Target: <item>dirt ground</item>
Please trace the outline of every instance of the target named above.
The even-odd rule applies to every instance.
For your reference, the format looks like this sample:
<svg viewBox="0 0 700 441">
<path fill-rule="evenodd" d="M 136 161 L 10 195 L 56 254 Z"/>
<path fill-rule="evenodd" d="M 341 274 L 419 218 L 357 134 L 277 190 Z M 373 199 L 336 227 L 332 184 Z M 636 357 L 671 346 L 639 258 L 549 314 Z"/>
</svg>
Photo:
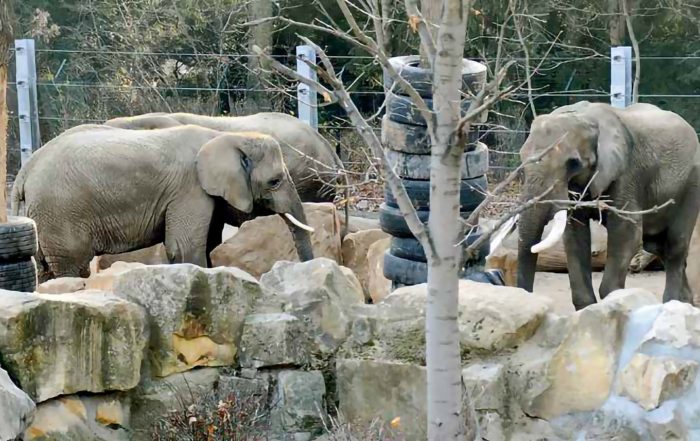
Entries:
<svg viewBox="0 0 700 441">
<path fill-rule="evenodd" d="M 568 274 L 564 273 L 537 273 L 535 279 L 534 294 L 549 297 L 553 302 L 552 308 L 555 313 L 564 315 L 574 313 L 574 308 L 571 301 L 571 294 L 569 285 Z M 665 283 L 665 274 L 662 270 L 657 272 L 644 272 L 636 274 L 628 274 L 626 281 L 626 288 L 643 288 L 653 293 L 661 300 Z M 600 284 L 603 272 L 595 272 L 593 275 L 593 285 L 596 292 Z"/>
</svg>

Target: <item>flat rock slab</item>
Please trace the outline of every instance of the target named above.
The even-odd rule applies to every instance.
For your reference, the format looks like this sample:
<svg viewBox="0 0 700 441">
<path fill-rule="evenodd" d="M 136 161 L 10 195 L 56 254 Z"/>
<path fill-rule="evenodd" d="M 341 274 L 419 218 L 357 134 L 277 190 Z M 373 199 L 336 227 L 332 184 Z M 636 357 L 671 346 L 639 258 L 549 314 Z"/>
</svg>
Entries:
<svg viewBox="0 0 700 441">
<path fill-rule="evenodd" d="M 100 392 L 131 389 L 138 384 L 143 353 L 147 340 L 147 323 L 145 311 L 137 305 L 110 293 L 95 291 L 81 291 L 76 293 L 59 295 L 22 293 L 2 290 L 0 294 L 0 348 L 4 366 L 19 383 L 20 387 L 38 403 L 57 396 L 83 392 Z"/>
<path fill-rule="evenodd" d="M 259 283 L 251 276 L 238 268 L 218 268 L 206 269 L 190 264 L 148 266 L 134 269 L 120 276 L 115 283 L 114 290 L 116 294 L 143 307 L 150 316 L 150 340 L 148 348 L 151 374 L 162 378 L 176 372 L 183 372 L 198 366 L 225 366 L 234 364 L 243 328 L 245 317 L 261 292 Z"/>
</svg>

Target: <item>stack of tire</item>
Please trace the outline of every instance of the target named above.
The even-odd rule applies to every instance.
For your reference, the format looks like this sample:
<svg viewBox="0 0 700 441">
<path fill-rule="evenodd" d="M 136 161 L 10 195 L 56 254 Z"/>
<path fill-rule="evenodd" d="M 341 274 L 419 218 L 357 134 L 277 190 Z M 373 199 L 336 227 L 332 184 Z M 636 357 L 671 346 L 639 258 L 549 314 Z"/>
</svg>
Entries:
<svg viewBox="0 0 700 441">
<path fill-rule="evenodd" d="M 426 122 L 410 97 L 403 95 L 399 86 L 395 84 L 391 76 L 384 72 L 384 87 L 387 92 L 386 111 L 382 121 L 382 141 L 386 149 L 389 164 L 401 178 L 406 191 L 422 222 L 427 222 L 429 215 L 431 144 Z M 397 202 L 389 187 L 385 185 L 385 201 L 380 207 L 380 223 L 382 230 L 391 235 L 391 245 L 384 257 L 384 276 L 393 281 L 394 288 L 427 282 L 427 259 L 420 242 L 414 237 L 400 212 Z M 460 200 L 460 216 L 466 219 L 484 199 L 487 187 L 488 149 L 486 145 L 478 141 L 478 130 L 472 130 L 461 167 Z M 401 56 L 390 59 L 391 64 L 401 77 L 411 84 L 421 96 L 432 111 L 432 75 L 430 70 L 422 68 L 418 56 Z M 480 63 L 464 59 L 462 70 L 462 92 L 476 94 L 484 86 L 486 79 L 486 66 Z M 463 276 L 483 270 L 485 257 L 488 253 L 488 240 L 476 260 L 466 261 L 463 270 Z M 466 247 L 480 236 L 479 230 L 473 232 L 465 243 Z M 470 104 L 469 100 L 462 100 L 462 111 L 464 115 Z M 477 124 L 486 122 L 483 117 Z"/>
<path fill-rule="evenodd" d="M 37 285 L 37 275 L 34 257 L 37 251 L 37 234 L 35 222 L 29 218 L 18 216 L 8 216 L 8 221 L 0 224 L 0 289 L 24 292 L 34 292 Z"/>
</svg>

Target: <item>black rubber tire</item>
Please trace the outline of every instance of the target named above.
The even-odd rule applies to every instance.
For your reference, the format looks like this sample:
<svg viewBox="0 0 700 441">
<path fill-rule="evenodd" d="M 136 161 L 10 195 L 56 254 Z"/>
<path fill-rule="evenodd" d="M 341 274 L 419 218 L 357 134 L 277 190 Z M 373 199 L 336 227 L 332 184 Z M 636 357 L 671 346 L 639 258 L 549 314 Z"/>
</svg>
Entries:
<svg viewBox="0 0 700 441">
<path fill-rule="evenodd" d="M 387 149 L 408 154 L 423 155 L 429 155 L 431 152 L 431 141 L 426 127 L 417 125 L 403 124 L 392 120 L 386 114 L 382 117 L 381 140 L 383 144 Z M 469 133 L 468 148 L 472 145 L 476 146 L 479 139 L 480 133 L 472 127 L 472 129 Z"/>
<path fill-rule="evenodd" d="M 379 208 L 379 221 L 381 230 L 394 237 L 413 238 L 413 234 L 410 230 L 403 216 L 398 208 L 389 206 L 385 203 L 382 203 Z M 417 213 L 420 220 L 424 225 L 428 221 L 430 212 L 426 210 L 418 210 Z M 461 212 L 460 216 L 464 219 L 468 218 L 471 214 L 471 212 Z"/>
<path fill-rule="evenodd" d="M 486 176 L 482 176 L 475 178 L 462 180 L 460 188 L 460 212 L 472 212 L 485 198 L 485 192 L 488 182 Z M 402 179 L 402 182 L 413 205 L 417 210 L 429 210 L 430 184 L 430 180 L 420 180 Z M 384 194 L 386 204 L 391 207 L 398 208 L 397 202 L 386 183 Z"/>
<path fill-rule="evenodd" d="M 8 221 L 5 223 L 0 223 L 0 262 L 16 262 L 26 259 L 35 255 L 37 251 L 37 235 L 35 222 L 30 218 L 18 216 L 8 216 Z"/>
<path fill-rule="evenodd" d="M 428 262 L 423 248 L 419 241 L 413 237 L 391 237 L 390 246 L 390 251 L 392 255 L 413 261 Z M 478 262 L 485 261 L 485 258 L 489 251 L 489 244 L 487 240 L 480 246 L 478 259 L 475 260 Z M 464 244 L 465 248 L 475 242 L 481 235 L 481 231 L 476 232 L 471 234 Z"/>
<path fill-rule="evenodd" d="M 403 237 L 412 238 L 413 236 L 403 216 L 398 208 L 389 206 L 385 203 L 382 203 L 379 208 L 379 221 L 381 229 L 392 236 L 397 237 Z M 420 220 L 424 223 L 428 222 L 429 212 L 430 211 L 418 210 L 417 213 Z"/>
<path fill-rule="evenodd" d="M 387 150 L 385 153 L 389 165 L 400 177 L 415 180 L 429 180 L 431 172 L 431 155 L 417 155 Z M 474 150 L 465 152 L 462 156 L 460 171 L 460 178 L 464 180 L 484 176 L 488 172 L 489 162 L 488 147 L 483 143 L 479 142 Z"/>
<path fill-rule="evenodd" d="M 37 277 L 36 266 L 33 256 L 20 261 L 8 263 L 0 263 L 0 289 L 24 292 L 31 292 L 35 291 L 37 283 Z"/>
<path fill-rule="evenodd" d="M 385 278 L 406 285 L 414 285 L 427 282 L 427 277 L 428 267 L 426 262 L 418 262 L 398 257 L 393 255 L 387 250 L 384 255 L 384 262 L 383 273 Z"/>
<path fill-rule="evenodd" d="M 400 77 L 404 79 L 416 89 L 417 93 L 423 97 L 428 98 L 432 97 L 432 70 L 420 67 L 420 58 L 417 54 L 416 55 L 404 56 L 393 57 L 389 59 L 389 63 L 398 73 Z M 471 92 L 475 95 L 483 86 L 486 81 L 487 70 L 485 64 L 470 60 L 463 60 L 462 75 L 462 91 L 465 93 Z M 385 69 L 383 75 L 383 82 L 386 90 L 391 90 L 392 86 L 395 93 L 405 94 L 399 85 L 393 86 L 394 80 Z"/>
<path fill-rule="evenodd" d="M 403 124 L 426 127 L 427 123 L 420 112 L 418 107 L 415 105 L 410 97 L 388 93 L 386 99 L 386 113 L 390 120 Z M 470 107 L 470 100 L 465 99 L 461 101 L 461 115 L 464 116 Z M 433 111 L 433 100 L 428 98 L 423 98 L 429 111 Z"/>
</svg>

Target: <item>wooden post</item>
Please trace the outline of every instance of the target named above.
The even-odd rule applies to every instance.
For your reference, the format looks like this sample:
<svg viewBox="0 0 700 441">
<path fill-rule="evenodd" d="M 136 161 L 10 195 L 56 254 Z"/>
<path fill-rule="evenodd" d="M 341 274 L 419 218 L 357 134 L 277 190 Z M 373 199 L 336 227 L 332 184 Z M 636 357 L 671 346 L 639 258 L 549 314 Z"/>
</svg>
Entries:
<svg viewBox="0 0 700 441">
<path fill-rule="evenodd" d="M 6 100 L 7 94 L 7 89 L 8 69 L 10 57 L 10 48 L 12 47 L 13 39 L 11 22 L 13 7 L 11 0 L 4 0 L 0 5 L 0 223 L 7 223 L 7 193 L 6 189 L 7 185 L 7 137 L 8 113 Z"/>
</svg>

